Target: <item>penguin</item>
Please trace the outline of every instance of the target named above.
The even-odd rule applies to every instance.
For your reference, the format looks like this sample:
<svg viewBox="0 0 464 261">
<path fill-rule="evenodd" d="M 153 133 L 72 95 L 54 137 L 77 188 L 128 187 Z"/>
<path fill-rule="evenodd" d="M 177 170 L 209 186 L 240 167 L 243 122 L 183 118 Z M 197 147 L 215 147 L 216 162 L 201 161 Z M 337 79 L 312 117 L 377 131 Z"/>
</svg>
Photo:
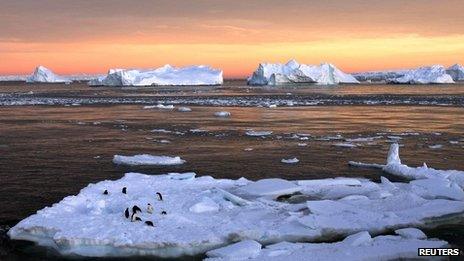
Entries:
<svg viewBox="0 0 464 261">
<path fill-rule="evenodd" d="M 152 214 L 154 210 L 153 206 L 149 203 L 147 205 L 147 212 L 150 214 Z"/>
<path fill-rule="evenodd" d="M 122 192 L 123 194 L 127 194 L 127 188 L 125 187 L 123 187 Z"/>
<path fill-rule="evenodd" d="M 108 195 L 108 191 L 106 189 L 103 193 L 104 195 Z"/>
<path fill-rule="evenodd" d="M 132 209 L 132 212 L 135 213 L 138 211 L 141 212 L 143 211 L 136 205 L 134 205 Z"/>
<path fill-rule="evenodd" d="M 130 214 L 129 213 L 129 208 L 126 208 L 124 214 L 125 212 L 125 217 L 128 218 L 129 218 Z"/>
<path fill-rule="evenodd" d="M 158 199 L 159 201 L 163 201 L 163 198 L 161 193 L 160 192 L 156 192 L 157 196 L 158 194 Z"/>
<path fill-rule="evenodd" d="M 145 221 L 145 224 L 149 226 L 154 227 L 154 225 L 152 221 Z"/>
<path fill-rule="evenodd" d="M 162 211 L 161 214 L 163 215 L 167 215 L 167 212 L 166 211 Z"/>
<path fill-rule="evenodd" d="M 140 221 L 142 221 L 140 217 L 139 218 L 136 212 L 134 212 L 131 217 L 131 222 Z"/>
</svg>

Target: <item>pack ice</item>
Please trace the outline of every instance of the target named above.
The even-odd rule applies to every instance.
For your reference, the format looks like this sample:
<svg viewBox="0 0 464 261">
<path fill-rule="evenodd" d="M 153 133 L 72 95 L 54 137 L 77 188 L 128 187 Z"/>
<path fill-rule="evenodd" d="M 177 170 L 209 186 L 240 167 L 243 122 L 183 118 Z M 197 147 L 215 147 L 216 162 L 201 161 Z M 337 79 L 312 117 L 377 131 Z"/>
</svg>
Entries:
<svg viewBox="0 0 464 261">
<path fill-rule="evenodd" d="M 264 259 L 268 256 L 309 255 L 312 250 L 318 249 L 315 254 L 329 258 L 347 254 L 339 251 L 329 251 L 337 247 L 360 246 L 356 253 L 375 253 L 387 257 L 403 257 L 404 253 L 397 249 L 411 249 L 418 246 L 441 246 L 446 242 L 416 239 L 420 233 L 411 229 L 402 231 L 398 236 L 372 237 L 391 230 L 407 228 L 432 226 L 437 222 L 451 222 L 450 217 L 461 215 L 464 211 L 463 190 L 458 186 L 451 186 L 446 182 L 435 182 L 433 187 L 426 183 L 394 183 L 383 177 L 381 184 L 359 178 L 341 178 L 310 180 L 265 179 L 252 181 L 242 178 L 236 180 L 218 179 L 208 176 L 197 177 L 194 173 L 172 173 L 164 175 L 147 175 L 129 172 L 121 179 L 112 181 L 108 180 L 89 185 L 74 196 L 68 196 L 58 203 L 40 210 L 35 214 L 21 221 L 7 233 L 12 239 L 27 240 L 55 249 L 64 255 L 75 255 L 96 257 L 105 256 L 138 256 L 150 255 L 162 257 L 174 257 L 199 254 L 242 241 L 247 242 L 230 248 L 252 258 Z M 126 208 L 132 209 L 135 204 L 141 208 L 140 221 L 131 222 L 124 214 Z M 319 242 L 343 237 L 349 238 L 337 243 L 292 244 L 296 242 Z M 227 249 L 208 253 L 217 259 L 228 253 Z M 154 227 L 146 225 L 145 221 L 153 221 Z M 268 246 L 262 250 L 258 250 L 259 244 Z M 153 211 L 149 211 L 148 202 L 154 207 Z M 161 201 L 156 192 L 163 194 Z M 126 186 L 126 193 L 121 192 Z"/>
<path fill-rule="evenodd" d="M 299 64 L 296 60 L 290 60 L 288 63 L 284 64 L 260 63 L 258 67 L 248 79 L 248 85 L 279 85 L 301 83 L 312 83 L 322 85 L 330 85 L 342 83 L 360 83 L 354 77 L 341 71 L 333 65 L 328 63 L 322 63 L 320 66 L 314 65 Z"/>
<path fill-rule="evenodd" d="M 163 86 L 170 85 L 221 85 L 223 82 L 222 70 L 214 69 L 208 66 L 200 65 L 177 68 L 169 65 L 164 66 L 156 69 L 141 70 L 137 69 L 110 69 L 106 76 L 89 81 L 89 86 L 148 86 L 159 85 Z"/>
<path fill-rule="evenodd" d="M 43 66 L 39 66 L 34 70 L 33 74 L 26 78 L 26 82 L 31 83 L 68 83 L 72 82 L 71 80 L 65 77 L 59 76 L 54 73 L 49 69 Z"/>
</svg>

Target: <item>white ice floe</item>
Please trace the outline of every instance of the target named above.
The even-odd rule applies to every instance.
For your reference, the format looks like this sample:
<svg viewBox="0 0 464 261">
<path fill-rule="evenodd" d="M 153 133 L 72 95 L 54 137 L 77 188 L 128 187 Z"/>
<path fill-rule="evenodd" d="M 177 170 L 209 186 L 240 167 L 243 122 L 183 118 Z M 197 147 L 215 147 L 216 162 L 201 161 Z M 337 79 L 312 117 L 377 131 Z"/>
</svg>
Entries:
<svg viewBox="0 0 464 261">
<path fill-rule="evenodd" d="M 37 66 L 32 75 L 26 78 L 26 82 L 31 83 L 68 83 L 72 82 L 70 79 L 57 75 L 47 68 L 43 66 Z"/>
<path fill-rule="evenodd" d="M 431 149 L 439 149 L 443 148 L 443 145 L 439 144 L 434 144 L 436 145 L 429 145 L 428 147 Z"/>
<path fill-rule="evenodd" d="M 183 107 L 179 107 L 177 110 L 180 112 L 191 112 L 192 110 L 192 109 L 188 107 L 182 106 Z"/>
<path fill-rule="evenodd" d="M 401 229 L 395 230 L 395 232 L 398 236 L 399 235 L 404 238 L 411 239 L 426 239 L 427 237 L 422 231 L 416 228 L 405 228 Z"/>
<path fill-rule="evenodd" d="M 214 116 L 219 117 L 221 117 L 226 118 L 231 116 L 231 113 L 226 111 L 218 111 L 220 112 L 216 112 L 215 111 Z"/>
<path fill-rule="evenodd" d="M 256 131 L 250 130 L 245 133 L 248 136 L 255 136 L 253 137 L 260 136 L 268 136 L 272 134 L 274 132 L 270 131 Z"/>
<path fill-rule="evenodd" d="M 386 260 L 409 259 L 418 259 L 418 248 L 443 248 L 448 246 L 446 241 L 431 239 L 406 238 L 401 235 L 395 235 L 379 236 L 372 238 L 368 232 L 363 231 L 347 237 L 343 241 L 332 243 L 298 243 L 282 242 L 275 244 L 269 245 L 261 249 L 258 242 L 243 241 L 230 246 L 214 250 L 207 253 L 208 260 L 223 260 L 278 261 L 301 260 L 315 260 L 320 261 L 333 260 L 356 261 L 360 260 L 369 261 Z M 232 254 L 235 252 L 243 253 L 244 258 Z"/>
<path fill-rule="evenodd" d="M 313 65 L 300 64 L 294 60 L 290 60 L 287 64 L 279 64 L 261 63 L 253 74 L 248 80 L 248 85 L 277 85 L 301 83 L 312 83 L 322 85 L 330 85 L 342 83 L 359 83 L 354 77 L 341 71 L 333 65 L 328 63 L 323 63 L 319 66 Z"/>
<path fill-rule="evenodd" d="M 295 158 L 283 159 L 281 161 L 282 163 L 289 164 L 295 164 L 299 162 L 299 158 L 298 160 L 295 156 Z"/>
<path fill-rule="evenodd" d="M 446 70 L 443 66 L 439 65 L 432 65 L 434 66 L 422 67 L 406 72 L 404 76 L 397 78 L 389 80 L 389 83 L 406 84 L 439 84 L 454 83 L 452 77 L 448 74 L 447 74 Z"/>
<path fill-rule="evenodd" d="M 464 66 L 463 66 L 459 64 L 455 64 L 447 69 L 446 72 L 452 77 L 455 82 L 462 81 L 464 81 Z"/>
<path fill-rule="evenodd" d="M 147 109 L 156 109 L 154 108 L 168 110 L 172 110 L 176 107 L 173 105 L 166 105 L 162 104 L 159 104 L 155 105 L 151 105 L 145 106 L 142 108 Z"/>
<path fill-rule="evenodd" d="M 131 165 L 135 166 L 140 165 L 179 165 L 185 163 L 185 160 L 181 159 L 180 157 L 160 156 L 155 156 L 147 154 L 140 154 L 142 155 L 127 156 L 115 155 L 113 159 L 114 164 Z"/>
<path fill-rule="evenodd" d="M 55 249 L 64 255 L 99 256 L 116 256 L 151 255 L 163 257 L 174 257 L 199 254 L 241 241 L 253 240 L 263 245 L 274 244 L 261 250 L 256 258 L 278 257 L 293 261 L 296 256 L 326 258 L 337 257 L 341 260 L 354 249 L 362 256 L 368 258 L 375 253 L 375 257 L 409 257 L 412 248 L 417 254 L 417 247 L 441 247 L 446 242 L 420 240 L 417 231 L 401 231 L 399 236 L 382 236 L 374 238 L 369 236 L 393 230 L 414 227 L 426 227 L 437 222 L 451 222 L 453 216 L 460 216 L 464 211 L 464 202 L 459 199 L 459 190 L 446 191 L 444 182 L 436 183 L 436 188 L 420 183 L 393 183 L 384 178 L 380 184 L 365 179 L 347 178 L 289 181 L 281 179 L 268 179 L 253 181 L 242 178 L 237 180 L 217 179 L 208 176 L 196 177 L 194 173 L 171 173 L 167 175 L 148 175 L 129 173 L 120 179 L 102 181 L 82 189 L 78 195 L 67 197 L 57 204 L 43 209 L 23 220 L 9 230 L 8 235 L 13 239 L 32 241 Z M 236 252 L 243 256 L 254 257 L 258 244 L 248 242 L 208 253 L 217 258 L 228 258 Z M 139 216 L 144 221 L 153 221 L 154 227 L 147 226 L 144 222 L 132 222 L 124 217 L 124 210 L 136 205 L 143 209 Z M 326 244 L 286 243 L 282 241 L 300 242 L 319 242 L 343 236 L 350 236 L 342 242 Z M 153 214 L 147 213 L 146 208 L 149 202 L 154 208 Z M 155 192 L 160 192 L 164 197 L 160 201 Z M 126 186 L 126 194 L 120 191 Z"/>
<path fill-rule="evenodd" d="M 336 143 L 334 144 L 333 145 L 333 146 L 347 148 L 354 148 L 358 146 L 356 144 L 348 143 Z"/>
<path fill-rule="evenodd" d="M 221 70 L 210 68 L 212 67 L 200 65 L 178 68 L 167 65 L 156 69 L 137 70 L 139 69 L 111 69 L 106 76 L 89 81 L 89 85 L 94 86 L 149 86 L 184 85 L 221 85 L 223 82 L 223 76 Z"/>
</svg>

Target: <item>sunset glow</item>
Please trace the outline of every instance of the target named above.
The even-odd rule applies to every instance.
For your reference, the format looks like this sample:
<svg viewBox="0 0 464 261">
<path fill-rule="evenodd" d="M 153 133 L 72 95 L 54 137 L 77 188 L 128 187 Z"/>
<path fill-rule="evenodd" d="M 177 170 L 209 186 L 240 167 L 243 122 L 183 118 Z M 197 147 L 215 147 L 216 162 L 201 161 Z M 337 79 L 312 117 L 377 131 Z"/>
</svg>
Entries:
<svg viewBox="0 0 464 261">
<path fill-rule="evenodd" d="M 408 1 L 406 6 L 403 1 L 319 1 L 235 1 L 233 6 L 230 2 L 213 0 L 193 1 L 138 1 L 136 5 L 130 5 L 122 1 L 106 1 L 77 3 L 70 1 L 18 1 L 2 1 L 0 12 L 0 74 L 28 74 L 40 63 L 61 74 L 80 73 L 104 73 L 110 68 L 150 68 L 168 64 L 179 66 L 193 64 L 204 64 L 223 69 L 225 77 L 245 77 L 253 71 L 259 62 L 285 62 L 293 57 L 303 63 L 316 64 L 327 61 L 348 72 L 415 67 L 419 65 L 464 63 L 464 19 L 461 14 L 464 7 L 463 1 Z M 280 17 L 280 10 L 285 10 L 286 17 Z M 56 6 L 52 13 L 46 6 Z M 57 4 L 62 12 L 56 13 Z M 174 2 L 181 7 L 174 8 Z"/>
</svg>

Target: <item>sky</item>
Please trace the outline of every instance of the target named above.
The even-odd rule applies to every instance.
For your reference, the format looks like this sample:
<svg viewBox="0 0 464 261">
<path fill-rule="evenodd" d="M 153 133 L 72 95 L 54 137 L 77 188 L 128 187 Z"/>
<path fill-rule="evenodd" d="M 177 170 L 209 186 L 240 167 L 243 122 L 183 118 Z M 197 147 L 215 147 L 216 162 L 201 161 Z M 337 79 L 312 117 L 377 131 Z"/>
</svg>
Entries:
<svg viewBox="0 0 464 261">
<path fill-rule="evenodd" d="M 260 62 L 277 62 L 284 63 L 293 58 L 301 63 L 314 64 L 330 62 L 347 72 L 408 68 L 424 65 L 437 64 L 450 65 L 464 61 L 464 0 L 318 0 L 133 0 L 79 0 L 0 0 L 0 74 L 30 74 L 37 65 L 43 65 L 60 74 L 83 73 L 104 73 L 110 68 L 153 68 L 168 64 L 178 66 L 204 64 L 223 69 L 225 78 L 239 78 L 249 76 Z"/>
</svg>

